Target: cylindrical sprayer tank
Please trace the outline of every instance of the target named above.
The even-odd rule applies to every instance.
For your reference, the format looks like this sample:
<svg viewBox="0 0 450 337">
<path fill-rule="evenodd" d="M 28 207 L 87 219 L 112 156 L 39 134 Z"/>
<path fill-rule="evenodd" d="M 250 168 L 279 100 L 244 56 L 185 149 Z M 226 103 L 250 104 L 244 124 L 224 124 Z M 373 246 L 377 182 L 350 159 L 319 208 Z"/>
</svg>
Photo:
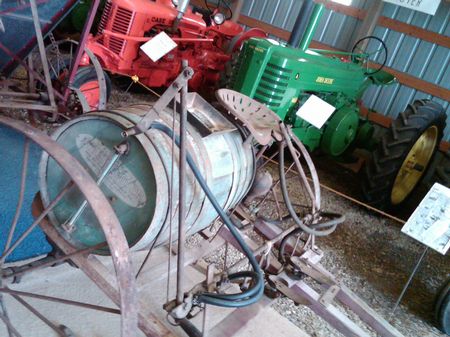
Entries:
<svg viewBox="0 0 450 337">
<path fill-rule="evenodd" d="M 174 145 L 174 153 L 172 157 L 172 139 L 158 130 L 152 130 L 128 139 L 129 153 L 122 154 L 99 185 L 110 201 L 122 225 L 125 234 L 131 247 L 136 250 L 148 248 L 159 234 L 157 245 L 167 243 L 169 238 L 169 224 L 171 220 L 175 234 L 178 224 L 177 208 L 178 202 L 178 148 Z M 197 94 L 188 94 L 188 111 L 187 148 L 223 209 L 230 209 L 237 205 L 247 193 L 253 181 L 256 167 L 253 148 L 236 125 L 231 122 Z M 134 105 L 124 108 L 87 114 L 66 123 L 57 129 L 52 137 L 78 159 L 94 178 L 98 178 L 115 154 L 114 147 L 124 141 L 120 133 L 134 126 L 151 108 L 147 105 Z M 77 247 L 81 248 L 95 245 L 105 241 L 104 236 L 90 208 L 86 208 L 71 227 L 65 226 L 79 209 L 83 202 L 80 193 L 74 189 L 67 194 L 49 216 L 52 223 L 64 237 Z M 217 214 L 196 181 L 189 168 L 187 172 L 186 207 L 186 227 L 189 235 L 205 228 L 215 220 Z M 44 155 L 41 162 L 40 173 L 41 196 L 46 207 L 69 182 L 67 176 L 53 160 Z M 173 128 L 173 110 L 167 108 L 154 118 L 158 122 Z M 168 210 L 172 200 L 172 217 Z M 175 120 L 175 134 L 179 123 Z"/>
</svg>

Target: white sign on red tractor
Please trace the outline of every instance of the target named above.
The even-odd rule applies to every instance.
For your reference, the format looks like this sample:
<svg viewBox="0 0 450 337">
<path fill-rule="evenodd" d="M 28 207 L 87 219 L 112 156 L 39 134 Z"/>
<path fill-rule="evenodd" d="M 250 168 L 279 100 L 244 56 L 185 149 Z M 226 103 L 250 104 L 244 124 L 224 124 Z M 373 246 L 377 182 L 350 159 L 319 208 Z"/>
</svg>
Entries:
<svg viewBox="0 0 450 337">
<path fill-rule="evenodd" d="M 384 0 L 384 2 L 386 2 L 394 4 L 421 12 L 432 15 L 435 15 L 441 1 L 442 0 Z"/>
</svg>

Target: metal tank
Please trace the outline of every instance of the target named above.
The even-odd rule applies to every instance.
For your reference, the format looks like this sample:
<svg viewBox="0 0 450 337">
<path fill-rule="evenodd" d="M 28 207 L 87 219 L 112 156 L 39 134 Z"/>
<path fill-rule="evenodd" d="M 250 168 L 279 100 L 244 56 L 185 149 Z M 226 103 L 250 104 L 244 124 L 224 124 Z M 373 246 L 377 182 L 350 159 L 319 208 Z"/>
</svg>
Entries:
<svg viewBox="0 0 450 337">
<path fill-rule="evenodd" d="M 178 202 L 178 150 L 175 144 L 173 172 L 173 192 L 170 187 L 172 164 L 172 139 L 156 129 L 128 139 L 129 151 L 116 162 L 100 186 L 112 205 L 121 223 L 130 245 L 135 250 L 148 248 L 158 235 L 157 245 L 168 242 L 170 217 L 169 204 L 172 199 L 172 227 L 175 234 L 178 224 L 177 206 Z M 188 111 L 187 148 L 223 209 L 233 208 L 247 193 L 253 181 L 255 173 L 255 158 L 253 148 L 238 128 L 213 107 L 197 94 L 188 94 Z M 135 105 L 124 108 L 108 111 L 90 113 L 68 122 L 57 129 L 52 136 L 58 143 L 62 145 L 87 168 L 93 177 L 97 179 L 114 154 L 114 147 L 124 141 L 120 133 L 134 126 L 151 108 L 147 105 Z M 52 223 L 64 237 L 77 247 L 85 247 L 98 244 L 106 240 L 90 208 L 86 208 L 71 228 L 64 226 L 80 207 L 83 202 L 80 192 L 73 189 L 49 216 Z M 215 220 L 217 214 L 196 181 L 190 169 L 188 169 L 186 196 L 186 228 L 189 235 L 205 228 Z M 70 180 L 49 157 L 45 156 L 41 160 L 40 175 L 41 195 L 46 206 L 51 202 Z M 167 108 L 154 119 L 173 128 L 173 111 Z M 175 131 L 179 123 L 175 120 Z"/>
</svg>

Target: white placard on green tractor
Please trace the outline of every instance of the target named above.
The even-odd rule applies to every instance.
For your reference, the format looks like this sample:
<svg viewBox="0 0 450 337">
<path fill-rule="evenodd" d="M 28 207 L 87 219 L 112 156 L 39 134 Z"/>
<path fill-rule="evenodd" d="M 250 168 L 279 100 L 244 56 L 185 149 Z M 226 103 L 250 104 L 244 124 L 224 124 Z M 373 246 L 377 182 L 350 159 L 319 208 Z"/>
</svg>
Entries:
<svg viewBox="0 0 450 337">
<path fill-rule="evenodd" d="M 299 109 L 296 114 L 296 115 L 314 126 L 319 129 L 323 126 L 336 109 L 334 106 L 314 95 L 311 95 L 306 101 Z"/>
</svg>

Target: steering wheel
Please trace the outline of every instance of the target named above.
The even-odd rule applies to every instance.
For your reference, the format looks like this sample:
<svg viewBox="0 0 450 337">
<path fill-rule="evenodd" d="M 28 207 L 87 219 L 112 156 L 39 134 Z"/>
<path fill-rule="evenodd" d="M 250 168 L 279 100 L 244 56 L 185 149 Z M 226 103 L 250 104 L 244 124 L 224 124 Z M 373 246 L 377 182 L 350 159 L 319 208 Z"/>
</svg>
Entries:
<svg viewBox="0 0 450 337">
<path fill-rule="evenodd" d="M 208 7 L 208 9 L 200 7 L 194 5 L 193 7 L 192 5 L 192 10 L 194 14 L 197 13 L 201 14 L 203 19 L 208 27 L 211 26 L 212 22 L 211 17 L 213 13 Z"/>
<path fill-rule="evenodd" d="M 225 15 L 225 20 L 229 20 L 232 18 L 233 14 L 233 12 L 229 4 L 226 0 L 218 0 L 217 4 L 213 7 L 215 8 L 211 8 L 208 0 L 204 0 L 204 3 L 207 9 L 212 13 L 219 9 L 222 5 L 225 8 L 228 13 L 228 15 Z"/>
<path fill-rule="evenodd" d="M 366 75 L 372 75 L 380 71 L 386 64 L 388 56 L 388 50 L 384 41 L 379 38 L 375 36 L 366 36 L 357 41 L 354 45 L 352 49 L 352 53 L 351 58 L 352 62 L 357 63 L 361 62 L 366 64 L 367 70 L 363 73 Z M 382 61 L 378 68 L 373 69 L 369 69 L 368 64 L 369 59 L 373 59 L 377 58 L 379 54 L 383 55 Z M 375 51 L 371 52 L 366 52 L 364 46 L 368 46 L 370 40 L 376 40 L 380 45 Z M 369 40 L 368 43 L 364 41 Z"/>
</svg>

